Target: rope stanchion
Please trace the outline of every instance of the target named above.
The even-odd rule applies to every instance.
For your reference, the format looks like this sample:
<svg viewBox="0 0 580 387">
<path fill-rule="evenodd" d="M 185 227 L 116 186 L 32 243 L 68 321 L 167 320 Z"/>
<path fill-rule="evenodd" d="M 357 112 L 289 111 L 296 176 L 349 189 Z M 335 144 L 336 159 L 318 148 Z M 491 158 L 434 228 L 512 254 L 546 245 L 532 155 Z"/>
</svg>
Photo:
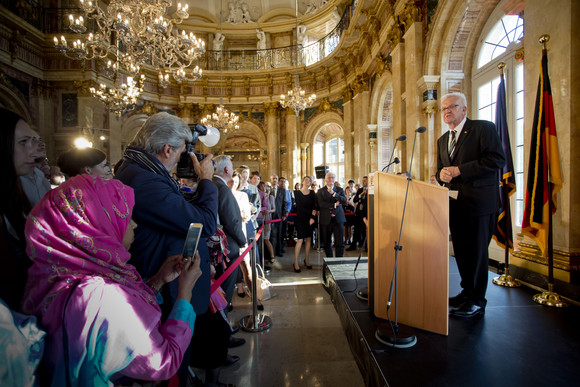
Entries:
<svg viewBox="0 0 580 387">
<path fill-rule="evenodd" d="M 235 260 L 233 264 L 229 266 L 227 270 L 211 285 L 210 293 L 215 292 L 218 288 L 232 273 L 240 264 L 241 262 L 250 251 L 252 247 L 250 243 L 241 255 Z M 260 238 L 264 227 L 261 227 L 257 234 L 256 232 L 255 240 L 258 241 Z"/>
<path fill-rule="evenodd" d="M 252 315 L 248 315 L 242 318 L 239 324 L 242 330 L 250 332 L 260 332 L 269 329 L 272 324 L 271 318 L 268 316 L 263 314 L 259 314 L 257 308 L 257 272 L 256 261 L 255 240 L 251 239 L 250 244 L 251 249 L 250 251 L 252 275 Z"/>
</svg>

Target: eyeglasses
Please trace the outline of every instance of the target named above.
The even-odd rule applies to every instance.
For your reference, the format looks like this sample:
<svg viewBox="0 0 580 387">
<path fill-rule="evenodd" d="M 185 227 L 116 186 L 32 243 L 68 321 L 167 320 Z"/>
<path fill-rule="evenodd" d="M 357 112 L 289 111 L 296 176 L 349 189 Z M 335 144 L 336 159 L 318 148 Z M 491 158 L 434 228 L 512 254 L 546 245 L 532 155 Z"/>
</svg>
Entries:
<svg viewBox="0 0 580 387">
<path fill-rule="evenodd" d="M 453 104 L 455 105 L 451 105 L 446 107 L 442 107 L 441 110 L 443 112 L 449 111 L 453 110 L 459 106 L 458 104 Z"/>
</svg>

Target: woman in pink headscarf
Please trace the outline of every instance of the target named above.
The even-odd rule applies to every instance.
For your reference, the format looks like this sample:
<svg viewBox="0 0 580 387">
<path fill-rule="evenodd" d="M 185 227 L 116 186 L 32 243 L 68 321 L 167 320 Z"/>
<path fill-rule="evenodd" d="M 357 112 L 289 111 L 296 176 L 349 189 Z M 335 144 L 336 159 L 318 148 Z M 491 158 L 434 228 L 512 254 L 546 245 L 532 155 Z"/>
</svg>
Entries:
<svg viewBox="0 0 580 387">
<path fill-rule="evenodd" d="M 143 380 L 165 380 L 175 374 L 192 337 L 195 315 L 190 302 L 193 287 L 201 274 L 198 257 L 193 261 L 176 256 L 169 257 L 158 273 L 145 283 L 132 265 L 127 263 L 130 258 L 128 248 L 132 242 L 135 225 L 131 218 L 134 201 L 133 189 L 116 180 L 104 180 L 96 176 L 80 175 L 70 179 L 45 195 L 30 214 L 26 225 L 27 251 L 34 263 L 29 270 L 27 287 L 23 301 L 23 309 L 38 316 L 48 333 L 46 360 L 49 369 L 54 371 L 52 385 L 106 386 L 122 376 Z M 178 299 L 166 322 L 161 325 L 161 312 L 156 300 L 156 294 L 162 285 L 174 279 L 180 275 Z"/>
</svg>

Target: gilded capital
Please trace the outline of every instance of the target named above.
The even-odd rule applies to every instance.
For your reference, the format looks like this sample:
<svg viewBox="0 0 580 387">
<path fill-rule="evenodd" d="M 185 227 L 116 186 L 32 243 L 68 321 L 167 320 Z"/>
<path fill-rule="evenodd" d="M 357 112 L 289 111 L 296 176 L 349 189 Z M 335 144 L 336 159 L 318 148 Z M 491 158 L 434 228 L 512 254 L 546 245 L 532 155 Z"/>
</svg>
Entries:
<svg viewBox="0 0 580 387">
<path fill-rule="evenodd" d="M 405 7 L 399 15 L 398 14 L 400 23 L 404 25 L 404 31 L 406 32 L 407 30 L 413 23 L 421 21 L 422 14 L 421 11 L 421 4 L 417 1 L 410 1 Z"/>
<path fill-rule="evenodd" d="M 271 115 L 269 116 L 275 115 L 278 113 L 278 109 L 279 105 L 278 102 L 273 102 L 271 103 L 264 103 L 264 106 L 266 115 Z"/>
<path fill-rule="evenodd" d="M 342 98 L 344 103 L 348 102 L 348 101 L 352 100 L 353 94 L 352 90 L 350 85 L 347 85 L 342 92 Z"/>
<path fill-rule="evenodd" d="M 370 79 L 367 73 L 360 74 L 362 75 L 357 76 L 355 83 L 353 87 L 354 94 L 357 94 L 361 92 L 368 91 L 370 88 Z"/>
<path fill-rule="evenodd" d="M 331 105 L 328 99 L 329 98 L 323 98 L 320 103 L 318 110 L 318 111 L 322 113 L 327 112 L 331 110 Z"/>
<path fill-rule="evenodd" d="M 381 76 L 384 72 L 386 69 L 388 72 L 392 72 L 390 64 L 387 58 L 386 58 L 381 55 L 380 55 L 376 58 L 377 62 L 377 68 L 376 72 L 378 76 Z"/>
<path fill-rule="evenodd" d="M 387 36 L 387 40 L 392 48 L 396 47 L 401 41 L 402 39 L 403 34 L 397 23 L 395 23 L 390 29 L 388 32 Z"/>
<path fill-rule="evenodd" d="M 73 83 L 78 93 L 78 97 L 91 97 L 92 95 L 90 91 L 91 86 L 92 87 L 97 87 L 96 83 L 92 81 L 86 80 L 77 80 Z"/>
</svg>

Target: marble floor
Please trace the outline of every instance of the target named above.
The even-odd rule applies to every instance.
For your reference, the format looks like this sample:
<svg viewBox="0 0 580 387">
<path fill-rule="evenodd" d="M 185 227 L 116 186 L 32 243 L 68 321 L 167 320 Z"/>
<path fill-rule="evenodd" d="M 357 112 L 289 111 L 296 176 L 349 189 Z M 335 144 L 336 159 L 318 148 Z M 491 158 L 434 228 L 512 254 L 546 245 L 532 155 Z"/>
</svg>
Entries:
<svg viewBox="0 0 580 387">
<path fill-rule="evenodd" d="M 347 386 L 351 387 L 364 386 L 363 380 L 352 354 L 338 316 L 328 294 L 322 285 L 321 274 L 324 253 L 313 249 L 310 255 L 310 262 L 313 266 L 313 270 L 306 270 L 303 263 L 304 255 L 304 246 L 299 257 L 302 273 L 295 273 L 292 268 L 294 247 L 287 247 L 284 257 L 277 257 L 271 272 L 267 277 L 274 285 L 276 296 L 264 303 L 265 309 L 262 313 L 271 317 L 272 325 L 269 330 L 258 333 L 249 333 L 241 330 L 234 336 L 246 339 L 246 343 L 242 346 L 230 349 L 229 354 L 240 356 L 240 361 L 223 369 L 220 379 L 223 383 L 232 383 L 239 387 L 262 386 Z M 234 308 L 229 314 L 230 321 L 237 324 L 242 317 L 251 314 L 251 302 L 249 297 L 241 298 L 234 294 L 233 302 Z M 345 255 L 358 256 L 359 252 L 345 252 Z"/>
</svg>

